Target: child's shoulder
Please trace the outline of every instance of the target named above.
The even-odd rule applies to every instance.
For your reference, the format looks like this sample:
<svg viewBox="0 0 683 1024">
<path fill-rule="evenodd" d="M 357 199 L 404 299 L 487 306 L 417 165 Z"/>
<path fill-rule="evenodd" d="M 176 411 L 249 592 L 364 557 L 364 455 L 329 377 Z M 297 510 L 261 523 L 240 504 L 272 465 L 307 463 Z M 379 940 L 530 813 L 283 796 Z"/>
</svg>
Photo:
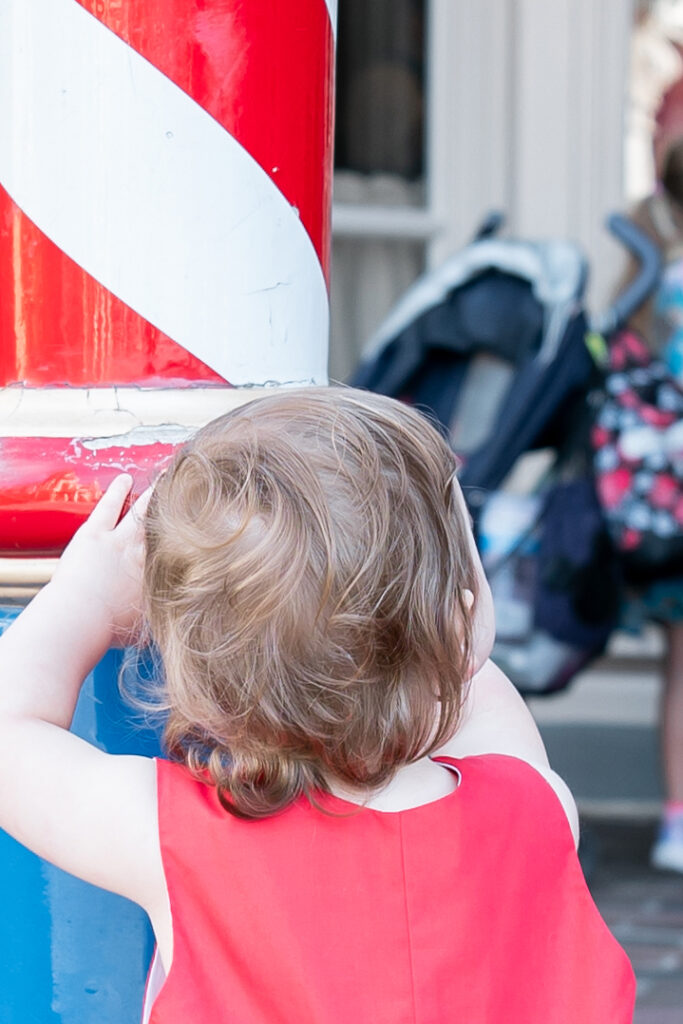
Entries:
<svg viewBox="0 0 683 1024">
<path fill-rule="evenodd" d="M 482 752 L 459 757 L 445 757 L 440 755 L 435 759 L 442 763 L 448 763 L 459 770 L 461 778 L 461 788 L 494 800 L 523 801 L 525 806 L 533 806 L 539 809 L 558 814 L 567 819 L 566 795 L 573 805 L 573 799 L 565 782 L 548 766 L 515 754 L 500 752 Z"/>
<path fill-rule="evenodd" d="M 540 734 L 522 698 L 504 674 L 492 662 L 488 661 L 472 679 L 458 730 L 438 754 L 477 762 L 476 775 L 482 784 L 486 780 L 492 788 L 499 787 L 502 796 L 516 789 L 545 808 L 548 814 L 554 814 L 559 807 L 568 822 L 576 844 L 578 844 L 579 828 L 576 806 L 568 786 L 550 767 Z"/>
<path fill-rule="evenodd" d="M 210 778 L 207 770 L 205 777 L 192 771 L 184 762 L 159 757 L 155 759 L 156 765 L 158 817 L 162 839 L 172 833 L 175 841 L 191 845 L 202 837 L 211 835 L 214 827 L 224 834 L 229 830 L 234 839 L 239 831 L 241 843 L 253 832 L 254 821 L 229 813 L 227 806 L 228 797 L 221 797 L 217 787 Z M 283 812 L 258 820 L 260 824 L 279 822 L 286 816 L 288 810 L 301 809 L 301 799 Z"/>
<path fill-rule="evenodd" d="M 178 800 L 185 800 L 189 803 L 211 804 L 216 796 L 215 788 L 210 784 L 209 778 L 203 779 L 197 775 L 183 762 L 162 757 L 154 758 L 156 772 L 158 801 L 162 803 L 166 800 L 173 802 L 178 808 Z"/>
<path fill-rule="evenodd" d="M 508 853 L 513 845 L 518 851 L 539 850 L 550 862 L 559 864 L 575 858 L 579 828 L 576 807 L 569 789 L 560 777 L 546 766 L 532 763 L 518 756 L 504 753 L 480 753 L 458 758 L 437 758 L 450 764 L 460 772 L 460 783 L 458 788 L 459 822 L 468 832 L 485 836 L 488 842 L 493 840 L 492 827 L 498 840 L 491 844 L 499 849 L 501 841 Z"/>
</svg>

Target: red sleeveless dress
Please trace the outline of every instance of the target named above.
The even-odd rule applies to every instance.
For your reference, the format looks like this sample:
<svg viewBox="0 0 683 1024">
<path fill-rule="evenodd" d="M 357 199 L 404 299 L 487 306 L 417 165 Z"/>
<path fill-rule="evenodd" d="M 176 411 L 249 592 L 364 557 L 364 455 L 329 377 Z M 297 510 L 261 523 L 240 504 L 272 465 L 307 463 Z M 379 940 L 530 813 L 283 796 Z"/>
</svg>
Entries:
<svg viewBox="0 0 683 1024">
<path fill-rule="evenodd" d="M 456 760 L 439 759 L 460 770 L 461 783 L 453 793 L 429 804 L 394 813 L 362 809 L 333 797 L 321 797 L 331 816 L 301 800 L 280 815 L 258 822 L 242 822 L 223 811 L 212 788 L 195 781 L 182 766 L 158 761 L 160 839 L 173 917 L 174 953 L 172 967 L 151 1011 L 150 1024 L 631 1024 L 636 985 L 628 959 L 603 922 L 585 886 L 564 809 L 546 780 L 525 762 L 507 756 L 487 755 Z"/>
</svg>

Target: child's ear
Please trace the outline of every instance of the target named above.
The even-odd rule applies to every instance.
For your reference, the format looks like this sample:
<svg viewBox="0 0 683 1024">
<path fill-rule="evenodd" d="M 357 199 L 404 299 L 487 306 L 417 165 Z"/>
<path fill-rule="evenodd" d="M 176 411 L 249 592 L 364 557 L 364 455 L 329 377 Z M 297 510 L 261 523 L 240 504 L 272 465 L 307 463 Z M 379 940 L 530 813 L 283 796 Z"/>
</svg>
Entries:
<svg viewBox="0 0 683 1024">
<path fill-rule="evenodd" d="M 462 591 L 463 595 L 463 601 L 469 611 L 472 608 L 474 603 L 474 595 L 472 591 L 466 588 Z"/>
</svg>

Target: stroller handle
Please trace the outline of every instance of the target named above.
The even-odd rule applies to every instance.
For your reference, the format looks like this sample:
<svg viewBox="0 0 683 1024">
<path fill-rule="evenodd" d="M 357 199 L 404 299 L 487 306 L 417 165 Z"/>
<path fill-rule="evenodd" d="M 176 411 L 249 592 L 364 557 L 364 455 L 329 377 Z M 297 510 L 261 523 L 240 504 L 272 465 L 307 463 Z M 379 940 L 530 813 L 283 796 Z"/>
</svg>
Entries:
<svg viewBox="0 0 683 1024">
<path fill-rule="evenodd" d="M 607 219 L 606 223 L 610 232 L 635 258 L 639 265 L 637 276 L 603 313 L 594 318 L 592 325 L 593 329 L 606 336 L 623 326 L 654 289 L 660 275 L 662 260 L 659 248 L 651 238 L 631 220 L 620 214 L 611 214 Z"/>
<path fill-rule="evenodd" d="M 477 242 L 493 237 L 498 233 L 505 223 L 505 216 L 503 212 L 498 210 L 491 210 L 484 218 L 478 227 L 473 237 L 472 241 Z"/>
</svg>

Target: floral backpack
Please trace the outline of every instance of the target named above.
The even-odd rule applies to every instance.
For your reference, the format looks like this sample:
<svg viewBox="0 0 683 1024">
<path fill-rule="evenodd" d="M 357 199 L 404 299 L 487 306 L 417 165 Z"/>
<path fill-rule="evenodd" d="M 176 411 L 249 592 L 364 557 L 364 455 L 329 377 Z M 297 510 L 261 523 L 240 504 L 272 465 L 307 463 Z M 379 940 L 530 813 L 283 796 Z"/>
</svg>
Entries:
<svg viewBox="0 0 683 1024">
<path fill-rule="evenodd" d="M 597 493 L 604 511 L 610 536 L 621 556 L 626 577 L 635 583 L 645 583 L 655 579 L 683 575 L 683 388 L 664 358 L 653 358 L 646 343 L 631 331 L 622 331 L 610 340 L 608 364 L 602 390 L 596 400 L 591 436 Z"/>
</svg>

